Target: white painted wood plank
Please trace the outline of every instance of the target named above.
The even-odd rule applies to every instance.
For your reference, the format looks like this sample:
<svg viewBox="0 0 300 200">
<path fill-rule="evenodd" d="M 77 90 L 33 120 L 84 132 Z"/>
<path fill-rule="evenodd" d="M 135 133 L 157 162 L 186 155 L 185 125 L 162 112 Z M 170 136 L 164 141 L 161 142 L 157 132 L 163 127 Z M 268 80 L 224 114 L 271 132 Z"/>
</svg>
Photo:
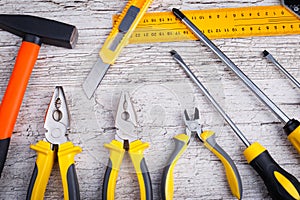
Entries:
<svg viewBox="0 0 300 200">
<path fill-rule="evenodd" d="M 204 129 L 211 129 L 215 131 L 217 141 L 231 156 L 240 171 L 243 183 L 245 200 L 256 199 L 270 199 L 261 179 L 246 162 L 242 153 L 245 148 L 228 126 L 207 101 L 198 89 L 169 55 L 169 51 L 174 49 L 179 52 L 202 82 L 216 98 L 251 142 L 258 141 L 268 149 L 276 161 L 289 172 L 300 178 L 299 163 L 300 157 L 288 141 L 282 130 L 283 125 L 241 82 L 212 52 L 197 41 L 150 44 L 130 45 L 125 48 L 116 62 L 109 70 L 92 100 L 86 100 L 81 86 L 97 57 L 100 48 L 111 29 L 112 15 L 121 12 L 126 2 L 119 0 L 77 1 L 63 0 L 41 1 L 43 0 L 28 1 L 1 0 L 0 5 L 1 13 L 30 14 L 74 24 L 79 30 L 79 39 L 76 49 L 69 50 L 47 45 L 43 45 L 31 77 L 15 127 L 5 167 L 0 182 L 0 199 L 25 199 L 36 155 L 28 146 L 44 138 L 43 119 L 55 85 L 64 85 L 72 118 L 70 140 L 82 147 L 83 152 L 75 157 L 82 199 L 101 199 L 103 178 L 109 153 L 102 145 L 114 138 L 114 121 L 119 95 L 122 90 L 128 90 L 133 98 L 142 138 L 150 143 L 150 148 L 145 151 L 145 157 L 152 177 L 154 199 L 159 199 L 160 181 L 163 167 L 174 146 L 172 136 L 185 131 L 181 113 L 186 107 L 190 112 L 196 105 L 200 110 Z M 300 101 L 299 90 L 277 70 L 260 55 L 265 48 L 274 55 L 288 71 L 300 80 L 298 61 L 300 57 L 299 50 L 299 35 L 291 36 L 261 37 L 213 40 L 217 45 L 290 117 L 299 118 Z M 176 166 L 174 177 L 174 199 L 234 199 L 228 187 L 223 167 L 219 160 L 200 143 L 197 139 L 193 138 L 187 150 Z M 280 1 L 270 0 L 230 1 L 226 0 L 216 1 L 197 0 L 179 1 L 155 0 L 148 11 L 168 11 L 175 6 L 181 9 L 203 9 L 250 6 L 275 5 Z M 3 97 L 21 41 L 18 37 L 0 30 L 0 99 Z M 135 174 L 127 171 L 134 171 L 127 156 L 118 177 L 116 192 L 116 199 L 139 199 L 139 189 Z M 55 164 L 44 199 L 63 199 L 63 193 L 58 166 Z"/>
</svg>

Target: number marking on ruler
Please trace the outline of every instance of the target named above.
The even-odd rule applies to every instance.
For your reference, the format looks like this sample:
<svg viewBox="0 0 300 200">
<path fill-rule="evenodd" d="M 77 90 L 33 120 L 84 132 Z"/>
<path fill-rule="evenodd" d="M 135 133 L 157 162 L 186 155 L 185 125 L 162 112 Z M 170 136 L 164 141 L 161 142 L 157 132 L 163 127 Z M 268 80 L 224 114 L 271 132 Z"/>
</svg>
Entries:
<svg viewBox="0 0 300 200">
<path fill-rule="evenodd" d="M 294 34 L 300 34 L 300 20 L 286 9 L 282 6 L 258 6 L 256 7 L 226 8 L 206 10 L 197 10 L 183 11 L 183 12 L 207 37 L 211 39 L 228 38 L 234 38 L 260 36 L 268 36 Z M 197 40 L 197 38 L 170 12 L 155 12 L 151 13 L 146 13 L 136 28 L 130 39 L 129 43 L 167 42 L 189 40 Z"/>
</svg>

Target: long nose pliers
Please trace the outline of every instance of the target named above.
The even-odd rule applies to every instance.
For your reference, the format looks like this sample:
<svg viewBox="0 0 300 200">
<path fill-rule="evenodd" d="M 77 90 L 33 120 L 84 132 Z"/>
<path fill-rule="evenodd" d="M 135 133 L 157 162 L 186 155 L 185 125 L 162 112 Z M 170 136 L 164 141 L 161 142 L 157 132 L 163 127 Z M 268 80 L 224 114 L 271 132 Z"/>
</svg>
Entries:
<svg viewBox="0 0 300 200">
<path fill-rule="evenodd" d="M 44 127 L 46 130 L 45 139 L 40 141 L 35 145 L 31 145 L 30 147 L 37 152 L 37 156 L 34 170 L 29 185 L 26 200 L 37 200 L 44 199 L 44 195 L 46 188 L 55 160 L 58 160 L 62 182 L 64 193 L 64 200 L 80 200 L 79 186 L 74 163 L 74 156 L 82 151 L 80 147 L 74 146 L 72 142 L 68 141 L 66 135 L 69 129 L 70 121 L 68 108 L 63 89 L 61 86 L 57 86 L 54 92 L 46 114 Z"/>
<path fill-rule="evenodd" d="M 185 151 L 190 141 L 190 138 L 193 133 L 197 136 L 204 145 L 207 148 L 218 157 L 221 161 L 225 168 L 226 175 L 232 194 L 238 199 L 242 199 L 242 184 L 240 176 L 238 170 L 236 166 L 230 157 L 217 143 L 215 139 L 215 133 L 212 131 L 202 131 L 199 116 L 199 112 L 198 108 L 195 108 L 193 118 L 188 115 L 186 110 L 184 110 L 184 121 L 186 128 L 186 133 L 176 135 L 174 138 L 175 144 L 175 148 L 170 157 L 167 163 L 166 167 L 164 167 L 163 172 L 161 183 L 161 195 L 163 200 L 172 200 L 174 191 L 174 181 L 173 174 L 174 168 L 178 160 Z"/>
<path fill-rule="evenodd" d="M 125 152 L 127 151 L 130 157 L 135 169 L 136 174 L 138 179 L 140 191 L 140 200 L 153 200 L 151 178 L 144 157 L 143 153 L 145 149 L 149 147 L 149 144 L 138 139 L 138 134 L 136 134 L 136 130 L 137 124 L 136 117 L 133 106 L 128 93 L 122 92 L 119 102 L 118 108 L 116 116 L 115 123 L 116 130 L 115 139 L 108 144 L 103 145 L 110 151 L 110 155 L 108 164 L 106 170 L 103 183 L 103 187 L 102 200 L 114 200 L 116 182 L 120 168 Z"/>
</svg>

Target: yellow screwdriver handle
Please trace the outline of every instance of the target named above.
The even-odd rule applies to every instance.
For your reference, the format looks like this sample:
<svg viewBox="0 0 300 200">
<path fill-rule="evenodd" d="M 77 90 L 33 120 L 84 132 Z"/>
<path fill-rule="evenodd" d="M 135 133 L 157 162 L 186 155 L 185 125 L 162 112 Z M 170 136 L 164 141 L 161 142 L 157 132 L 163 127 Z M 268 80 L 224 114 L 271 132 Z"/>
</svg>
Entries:
<svg viewBox="0 0 300 200">
<path fill-rule="evenodd" d="M 44 199 L 44 195 L 49 178 L 51 173 L 55 158 L 55 151 L 52 150 L 51 145 L 51 144 L 45 141 L 40 141 L 35 145 L 31 145 L 30 147 L 37 152 L 37 157 L 34 170 L 31 178 L 27 193 L 26 200 L 31 200 Z"/>
<path fill-rule="evenodd" d="M 288 140 L 291 142 L 294 147 L 298 152 L 300 155 L 300 122 L 298 120 L 294 119 L 290 119 L 283 128 L 285 132 L 288 136 Z"/>
<path fill-rule="evenodd" d="M 300 152 L 300 126 L 298 126 L 288 137 L 288 139 L 292 144 L 294 147 L 298 152 L 299 154 Z"/>
<path fill-rule="evenodd" d="M 123 48 L 128 44 L 131 35 L 141 19 L 144 14 L 150 5 L 153 0 L 130 0 L 118 18 L 113 28 L 105 42 L 99 53 L 99 55 L 102 59 L 103 62 L 109 64 L 113 64 Z"/>
<path fill-rule="evenodd" d="M 72 142 L 65 142 L 59 146 L 57 154 L 61 177 L 64 190 L 64 199 L 67 200 L 79 200 L 80 198 L 80 194 L 78 180 L 76 172 L 74 163 L 74 159 L 75 155 L 81 152 L 83 150 L 78 146 L 74 146 Z"/>
<path fill-rule="evenodd" d="M 246 156 L 247 161 L 257 172 L 263 180 L 267 188 L 272 199 L 277 200 L 300 200 L 300 184 L 298 180 L 292 175 L 287 172 L 278 165 L 273 159 L 267 150 L 263 146 L 256 142 L 247 147 L 244 153 L 245 158 Z"/>
<path fill-rule="evenodd" d="M 173 174 L 174 168 L 178 160 L 185 151 L 188 145 L 190 138 L 188 135 L 184 134 L 179 134 L 174 137 L 175 144 L 175 148 L 170 157 L 167 163 L 166 167 L 164 167 L 161 182 L 161 196 L 163 200 L 171 200 L 173 199 L 174 189 L 174 179 Z"/>
<path fill-rule="evenodd" d="M 102 199 L 105 200 L 114 200 L 115 198 L 115 194 L 116 182 L 120 168 L 124 155 L 125 151 L 123 148 L 123 143 L 119 141 L 115 140 L 114 139 L 111 143 L 103 145 L 108 149 L 109 149 L 110 153 L 109 161 L 106 169 L 104 178 L 103 183 Z"/>
<path fill-rule="evenodd" d="M 227 180 L 229 184 L 232 193 L 237 199 L 241 199 L 243 190 L 242 189 L 242 184 L 240 175 L 237 168 L 235 164 L 230 157 L 216 142 L 215 137 L 215 133 L 212 131 L 204 131 L 200 136 L 204 143 L 205 147 L 206 147 L 220 159 L 225 169 Z"/>
<path fill-rule="evenodd" d="M 149 147 L 149 143 L 144 143 L 139 140 L 133 141 L 135 142 L 130 143 L 130 147 L 128 152 L 133 163 L 138 180 L 140 189 L 140 199 L 143 200 L 152 200 L 153 198 L 152 185 L 149 171 L 144 158 L 144 150 Z"/>
</svg>

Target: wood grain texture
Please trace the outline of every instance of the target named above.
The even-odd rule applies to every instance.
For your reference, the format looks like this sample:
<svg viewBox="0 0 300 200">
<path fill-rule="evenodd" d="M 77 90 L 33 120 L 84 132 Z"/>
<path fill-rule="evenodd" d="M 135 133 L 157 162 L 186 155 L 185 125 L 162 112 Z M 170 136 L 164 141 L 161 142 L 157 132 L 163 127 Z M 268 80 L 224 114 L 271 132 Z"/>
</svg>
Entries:
<svg viewBox="0 0 300 200">
<path fill-rule="evenodd" d="M 140 135 L 143 140 L 150 142 L 150 148 L 145 151 L 145 157 L 152 177 L 154 199 L 160 199 L 159 192 L 162 169 L 174 147 L 172 136 L 185 131 L 181 112 L 186 108 L 191 112 L 196 105 L 200 110 L 204 129 L 213 129 L 216 133 L 216 139 L 220 146 L 224 148 L 236 163 L 242 178 L 245 200 L 258 199 L 269 199 L 265 186 L 254 170 L 247 164 L 242 152 L 245 148 L 230 128 L 206 100 L 199 90 L 170 56 L 169 51 L 173 49 L 177 50 L 195 73 L 250 141 L 258 141 L 267 148 L 277 162 L 288 171 L 300 179 L 300 157 L 286 138 L 279 121 L 210 50 L 198 41 L 130 45 L 125 48 L 115 63 L 109 70 L 93 98 L 88 101 L 80 87 L 97 58 L 99 49 L 104 42 L 112 27 L 112 15 L 121 12 L 127 1 L 98 0 L 94 1 L 80 0 L 75 1 L 67 0 L 0 0 L 0 13 L 11 14 L 29 14 L 61 21 L 75 25 L 79 30 L 79 40 L 75 49 L 70 50 L 43 44 L 38 59 L 33 71 L 14 130 L 5 167 L 0 180 L 0 199 L 25 199 L 28 186 L 36 157 L 35 152 L 28 147 L 45 137 L 43 125 L 44 116 L 55 86 L 60 85 L 64 86 L 72 118 L 69 139 L 82 147 L 83 152 L 75 157 L 76 167 L 81 193 L 81 199 L 101 199 L 103 178 L 108 158 L 108 151 L 102 146 L 114 137 L 114 119 L 120 93 L 124 89 L 131 94 L 138 120 Z M 299 35 L 291 36 L 261 37 L 214 40 L 215 44 L 230 58 L 290 117 L 299 118 L 300 102 L 299 90 L 277 70 L 261 56 L 261 52 L 266 49 L 296 78 L 300 81 L 299 60 Z M 187 150 L 177 164 L 174 175 L 175 189 L 174 199 L 234 199 L 230 192 L 221 162 L 197 140 L 193 137 Z M 276 5 L 280 2 L 276 0 L 251 0 L 247 1 L 231 0 L 186 0 L 182 1 L 168 0 L 155 0 L 148 11 L 168 11 L 174 7 L 182 9 L 203 9 L 250 6 Z M 0 30 L 0 99 L 3 97 L 21 41 L 21 39 L 7 32 Z M 117 182 L 116 199 L 139 199 L 138 183 L 128 156 L 124 160 Z M 58 165 L 55 165 L 48 184 L 45 199 L 63 199 L 63 193 Z"/>
</svg>

